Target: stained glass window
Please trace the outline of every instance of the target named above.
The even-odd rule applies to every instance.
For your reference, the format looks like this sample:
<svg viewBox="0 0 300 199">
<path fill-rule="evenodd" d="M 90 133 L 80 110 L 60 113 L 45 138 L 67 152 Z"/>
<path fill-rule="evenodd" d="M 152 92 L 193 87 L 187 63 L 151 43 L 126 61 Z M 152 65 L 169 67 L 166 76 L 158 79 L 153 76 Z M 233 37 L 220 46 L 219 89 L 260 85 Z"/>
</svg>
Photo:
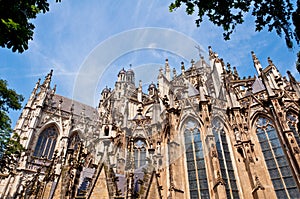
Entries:
<svg viewBox="0 0 300 199">
<path fill-rule="evenodd" d="M 217 119 L 213 120 L 213 133 L 215 137 L 216 146 L 221 170 L 221 175 L 226 184 L 225 185 L 227 198 L 239 198 L 238 189 L 236 183 L 233 166 L 232 167 L 232 162 L 229 149 L 228 144 L 222 123 Z"/>
<path fill-rule="evenodd" d="M 40 134 L 35 148 L 34 155 L 36 157 L 43 157 L 49 159 L 51 159 L 53 155 L 55 148 L 57 140 L 58 134 L 56 128 L 53 126 L 46 129 Z"/>
<path fill-rule="evenodd" d="M 191 199 L 205 198 L 209 198 L 209 192 L 206 172 L 205 163 L 203 152 L 203 148 L 202 143 L 199 127 L 196 122 L 192 121 L 188 121 L 184 126 L 185 132 L 184 130 L 184 135 L 186 154 L 187 165 L 190 194 Z"/>
<path fill-rule="evenodd" d="M 272 121 L 264 117 L 259 117 L 256 123 L 256 132 L 265 160 L 276 194 L 278 198 L 300 198 L 300 194 L 290 168 L 287 159 L 285 155 L 278 136 Z"/>
</svg>

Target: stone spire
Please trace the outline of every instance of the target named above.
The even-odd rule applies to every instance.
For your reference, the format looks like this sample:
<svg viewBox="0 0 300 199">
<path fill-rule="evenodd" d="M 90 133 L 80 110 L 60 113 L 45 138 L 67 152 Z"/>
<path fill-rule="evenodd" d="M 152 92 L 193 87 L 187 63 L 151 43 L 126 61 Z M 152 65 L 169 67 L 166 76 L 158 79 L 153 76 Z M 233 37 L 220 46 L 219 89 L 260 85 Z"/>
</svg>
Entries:
<svg viewBox="0 0 300 199">
<path fill-rule="evenodd" d="M 53 70 L 51 69 L 50 73 L 46 74 L 48 75 L 46 76 L 44 81 L 42 85 L 42 88 L 46 89 L 50 88 L 51 78 L 52 78 Z"/>
</svg>

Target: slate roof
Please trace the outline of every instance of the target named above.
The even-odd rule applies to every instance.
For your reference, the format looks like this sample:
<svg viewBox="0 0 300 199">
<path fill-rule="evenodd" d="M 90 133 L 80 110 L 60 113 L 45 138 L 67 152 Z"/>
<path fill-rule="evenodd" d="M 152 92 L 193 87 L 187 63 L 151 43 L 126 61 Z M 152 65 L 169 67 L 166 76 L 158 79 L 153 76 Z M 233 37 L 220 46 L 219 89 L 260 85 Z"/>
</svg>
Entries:
<svg viewBox="0 0 300 199">
<path fill-rule="evenodd" d="M 61 101 L 62 101 L 61 105 L 61 109 L 62 111 L 70 113 L 71 112 L 72 104 L 73 106 L 73 114 L 76 116 L 82 116 L 83 112 L 84 114 L 84 116 L 89 118 L 92 120 L 97 120 L 98 118 L 98 113 L 96 108 L 90 106 L 79 102 L 68 98 L 57 94 L 55 94 L 52 99 L 52 106 L 56 108 L 57 108 L 60 102 Z"/>
</svg>

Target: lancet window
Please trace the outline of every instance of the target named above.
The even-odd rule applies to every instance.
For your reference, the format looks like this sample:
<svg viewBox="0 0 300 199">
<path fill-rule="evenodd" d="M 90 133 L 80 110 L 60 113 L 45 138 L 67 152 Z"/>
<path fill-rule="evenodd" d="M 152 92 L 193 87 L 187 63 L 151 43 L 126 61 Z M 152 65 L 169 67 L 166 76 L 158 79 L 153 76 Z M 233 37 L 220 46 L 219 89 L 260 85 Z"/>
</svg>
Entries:
<svg viewBox="0 0 300 199">
<path fill-rule="evenodd" d="M 144 141 L 143 140 L 139 140 L 135 142 L 134 147 L 134 153 L 135 167 L 136 169 L 141 167 L 145 165 L 146 163 L 146 145 Z"/>
<path fill-rule="evenodd" d="M 214 119 L 216 120 L 213 120 L 213 133 L 215 137 L 215 139 L 218 155 L 220 166 L 221 171 L 221 175 L 226 184 L 225 185 L 227 198 L 239 198 L 238 190 L 235 177 L 234 170 L 232 163 L 232 161 L 229 149 L 226 135 L 224 129 L 223 125 L 218 119 Z"/>
<path fill-rule="evenodd" d="M 45 130 L 40 133 L 33 155 L 36 157 L 43 157 L 48 159 L 52 159 L 53 154 L 55 149 L 56 144 L 58 135 L 57 128 L 56 130 L 55 126 L 52 126 L 45 129 Z"/>
<path fill-rule="evenodd" d="M 280 198 L 300 198 L 299 190 L 297 188 L 296 182 L 293 176 L 287 159 L 284 152 L 281 144 L 276 130 L 272 121 L 267 118 L 263 117 L 259 117 L 256 122 L 256 132 L 265 160 L 277 197 Z"/>
<path fill-rule="evenodd" d="M 183 126 L 184 130 L 184 135 L 186 159 L 187 163 L 188 177 L 190 193 L 190 198 L 194 199 L 203 198 L 210 198 L 209 194 L 207 178 L 205 162 L 204 157 L 203 147 L 200 133 L 198 124 L 193 121 L 189 121 Z"/>
</svg>

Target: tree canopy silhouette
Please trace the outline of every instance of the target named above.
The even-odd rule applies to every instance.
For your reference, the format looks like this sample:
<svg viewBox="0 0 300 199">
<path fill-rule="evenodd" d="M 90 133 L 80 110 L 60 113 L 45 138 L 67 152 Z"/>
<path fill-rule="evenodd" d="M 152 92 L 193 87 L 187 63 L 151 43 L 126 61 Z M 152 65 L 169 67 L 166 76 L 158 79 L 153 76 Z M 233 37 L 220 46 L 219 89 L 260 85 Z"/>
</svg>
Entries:
<svg viewBox="0 0 300 199">
<path fill-rule="evenodd" d="M 49 11 L 49 4 L 47 0 L 0 0 L 0 46 L 4 48 L 12 49 L 13 52 L 17 52 L 21 53 L 28 49 L 28 44 L 29 40 L 32 40 L 35 27 L 31 20 L 36 18 L 39 13 L 45 13 Z M 56 0 L 56 2 L 60 2 L 60 0 Z"/>
<path fill-rule="evenodd" d="M 260 31 L 266 28 L 270 31 L 275 31 L 280 37 L 284 37 L 287 47 L 292 48 L 295 43 L 299 46 L 300 32 L 300 0 L 296 2 L 288 0 L 270 0 L 268 1 L 258 0 L 189 0 L 176 0 L 170 4 L 169 8 L 171 12 L 184 5 L 186 9 L 186 14 L 191 15 L 196 12 L 197 18 L 195 22 L 197 26 L 200 26 L 205 16 L 214 24 L 223 28 L 223 36 L 225 40 L 229 40 L 231 35 L 237 26 L 238 25 L 243 23 L 245 14 L 250 13 L 254 17 L 255 23 L 255 31 Z"/>
</svg>

